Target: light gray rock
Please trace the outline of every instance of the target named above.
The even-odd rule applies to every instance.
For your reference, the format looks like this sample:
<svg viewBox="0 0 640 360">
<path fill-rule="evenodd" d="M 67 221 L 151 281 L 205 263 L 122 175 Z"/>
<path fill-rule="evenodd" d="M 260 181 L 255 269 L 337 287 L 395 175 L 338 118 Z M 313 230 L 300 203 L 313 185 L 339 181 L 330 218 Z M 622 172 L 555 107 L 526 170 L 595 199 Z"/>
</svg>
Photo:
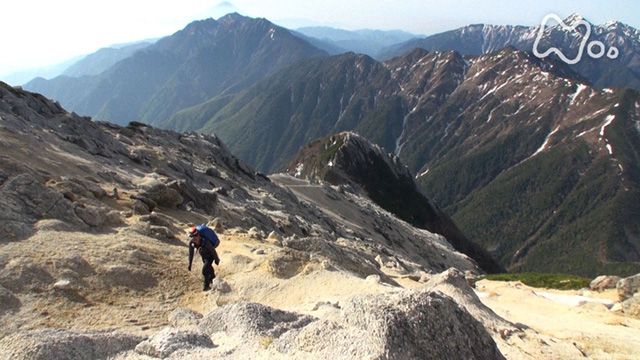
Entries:
<svg viewBox="0 0 640 360">
<path fill-rule="evenodd" d="M 310 323 L 299 331 L 286 334 L 274 344 L 279 351 L 292 354 L 310 354 L 314 358 L 355 359 L 504 359 L 492 338 L 482 325 L 450 298 L 438 292 L 405 290 L 400 292 L 356 297 L 340 305 L 342 309 L 337 320 L 323 320 Z"/>
<path fill-rule="evenodd" d="M 301 328 L 315 320 L 315 318 L 305 315 L 279 310 L 261 304 L 245 302 L 240 302 L 219 307 L 208 314 L 200 321 L 199 326 L 200 330 L 207 334 L 211 334 L 220 331 L 225 331 L 243 338 L 254 338 L 262 336 L 276 338 L 288 331 Z"/>
<path fill-rule="evenodd" d="M 636 293 L 640 291 L 640 273 L 632 276 L 619 280 L 616 285 L 618 296 L 620 301 L 623 301 L 631 297 Z"/>
<path fill-rule="evenodd" d="M 0 358 L 16 360 L 45 360 L 54 359 L 85 360 L 102 359 L 134 348 L 143 338 L 138 336 L 113 332 L 73 332 L 55 329 L 45 329 L 41 330 L 25 331 L 9 335 L 0 340 Z"/>
<path fill-rule="evenodd" d="M 203 315 L 199 313 L 189 309 L 183 308 L 177 308 L 170 313 L 168 317 L 169 324 L 174 327 L 191 327 L 196 326 L 203 317 Z"/>
<path fill-rule="evenodd" d="M 214 345 L 210 337 L 200 332 L 191 331 L 172 328 L 166 328 L 153 336 L 149 339 L 142 342 L 135 347 L 135 351 L 140 354 L 158 358 L 165 358 L 179 350 L 189 350 L 197 348 L 212 348 Z"/>
<path fill-rule="evenodd" d="M 212 282 L 211 286 L 212 290 L 212 291 L 216 291 L 223 294 L 231 292 L 231 288 L 229 284 L 224 280 L 219 278 L 215 278 Z"/>
<path fill-rule="evenodd" d="M 603 291 L 603 290 L 616 288 L 617 282 L 622 278 L 616 276 L 601 275 L 592 280 L 589 286 L 590 290 L 597 291 Z"/>
<path fill-rule="evenodd" d="M 444 272 L 431 276 L 430 280 L 425 284 L 425 289 L 432 291 L 438 291 L 450 297 L 458 304 L 467 310 L 472 316 L 483 324 L 485 328 L 497 334 L 512 334 L 520 331 L 515 325 L 501 317 L 488 307 L 483 304 L 470 285 L 464 273 L 454 268 L 450 268 Z"/>
<path fill-rule="evenodd" d="M 69 290 L 73 288 L 72 283 L 72 281 L 68 279 L 62 279 L 57 281 L 53 284 L 53 288 L 57 290 Z"/>
</svg>

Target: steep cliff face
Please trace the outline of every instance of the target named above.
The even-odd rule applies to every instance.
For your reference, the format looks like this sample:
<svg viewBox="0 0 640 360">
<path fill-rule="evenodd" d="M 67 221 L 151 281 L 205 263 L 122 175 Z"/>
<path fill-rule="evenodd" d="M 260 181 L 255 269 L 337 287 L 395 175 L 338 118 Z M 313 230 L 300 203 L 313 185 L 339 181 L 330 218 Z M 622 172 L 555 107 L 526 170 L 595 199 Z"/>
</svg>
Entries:
<svg viewBox="0 0 640 360">
<path fill-rule="evenodd" d="M 324 181 L 334 185 L 345 185 L 368 197 L 383 208 L 415 226 L 443 235 L 456 250 L 466 254 L 475 260 L 487 272 L 498 272 L 503 270 L 482 247 L 466 238 L 449 217 L 429 201 L 427 197 L 420 191 L 407 167 L 402 164 L 398 157 L 385 153 L 383 149 L 357 134 L 350 132 L 343 132 L 323 139 L 317 140 L 302 149 L 288 167 L 287 172 L 300 178 Z"/>
</svg>

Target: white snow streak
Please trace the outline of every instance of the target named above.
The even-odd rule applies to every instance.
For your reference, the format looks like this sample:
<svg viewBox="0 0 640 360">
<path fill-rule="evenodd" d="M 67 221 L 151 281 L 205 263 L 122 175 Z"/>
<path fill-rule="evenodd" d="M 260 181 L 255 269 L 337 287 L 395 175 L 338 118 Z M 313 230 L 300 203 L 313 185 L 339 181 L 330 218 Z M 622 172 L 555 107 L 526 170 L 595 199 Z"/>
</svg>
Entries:
<svg viewBox="0 0 640 360">
<path fill-rule="evenodd" d="M 613 150 L 611 145 L 609 144 L 607 144 L 606 147 L 610 155 L 613 155 Z"/>
<path fill-rule="evenodd" d="M 556 133 L 559 130 L 559 126 L 558 125 L 555 129 L 548 134 L 543 143 L 531 156 L 532 157 L 536 156 L 539 153 L 543 151 L 546 147 L 552 135 Z"/>
<path fill-rule="evenodd" d="M 570 100 L 570 104 L 568 105 L 572 105 L 573 104 L 575 100 L 581 92 L 588 88 L 587 86 L 583 84 L 579 84 L 574 94 L 569 95 Z"/>
<path fill-rule="evenodd" d="M 607 118 L 606 116 L 605 121 L 600 130 L 600 134 L 599 132 L 600 137 L 604 136 L 604 132 L 607 126 L 609 126 L 615 118 L 615 115 L 607 115 Z"/>
</svg>

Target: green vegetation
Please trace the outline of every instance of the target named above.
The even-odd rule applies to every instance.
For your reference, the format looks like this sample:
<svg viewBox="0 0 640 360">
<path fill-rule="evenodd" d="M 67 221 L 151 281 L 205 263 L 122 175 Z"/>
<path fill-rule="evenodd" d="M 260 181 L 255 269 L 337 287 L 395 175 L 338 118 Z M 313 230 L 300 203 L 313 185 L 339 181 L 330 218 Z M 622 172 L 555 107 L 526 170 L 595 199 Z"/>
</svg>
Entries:
<svg viewBox="0 0 640 360">
<path fill-rule="evenodd" d="M 528 272 L 524 273 L 515 273 L 493 274 L 483 276 L 482 279 L 497 281 L 519 281 L 528 286 L 539 288 L 546 288 L 562 290 L 572 290 L 584 288 L 589 286 L 590 279 L 573 275 L 553 273 L 539 273 Z"/>
</svg>

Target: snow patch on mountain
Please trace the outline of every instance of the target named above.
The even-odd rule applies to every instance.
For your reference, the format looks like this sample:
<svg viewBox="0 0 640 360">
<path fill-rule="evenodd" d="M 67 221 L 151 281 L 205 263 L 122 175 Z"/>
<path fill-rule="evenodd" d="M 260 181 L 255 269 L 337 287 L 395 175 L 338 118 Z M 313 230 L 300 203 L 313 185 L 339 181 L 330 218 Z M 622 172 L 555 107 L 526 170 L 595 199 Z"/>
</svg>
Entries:
<svg viewBox="0 0 640 360">
<path fill-rule="evenodd" d="M 613 121 L 615 119 L 615 115 L 607 115 L 607 118 L 606 116 L 605 121 L 602 126 L 599 134 L 601 138 L 602 136 L 603 138 L 606 127 L 610 125 Z"/>
</svg>

